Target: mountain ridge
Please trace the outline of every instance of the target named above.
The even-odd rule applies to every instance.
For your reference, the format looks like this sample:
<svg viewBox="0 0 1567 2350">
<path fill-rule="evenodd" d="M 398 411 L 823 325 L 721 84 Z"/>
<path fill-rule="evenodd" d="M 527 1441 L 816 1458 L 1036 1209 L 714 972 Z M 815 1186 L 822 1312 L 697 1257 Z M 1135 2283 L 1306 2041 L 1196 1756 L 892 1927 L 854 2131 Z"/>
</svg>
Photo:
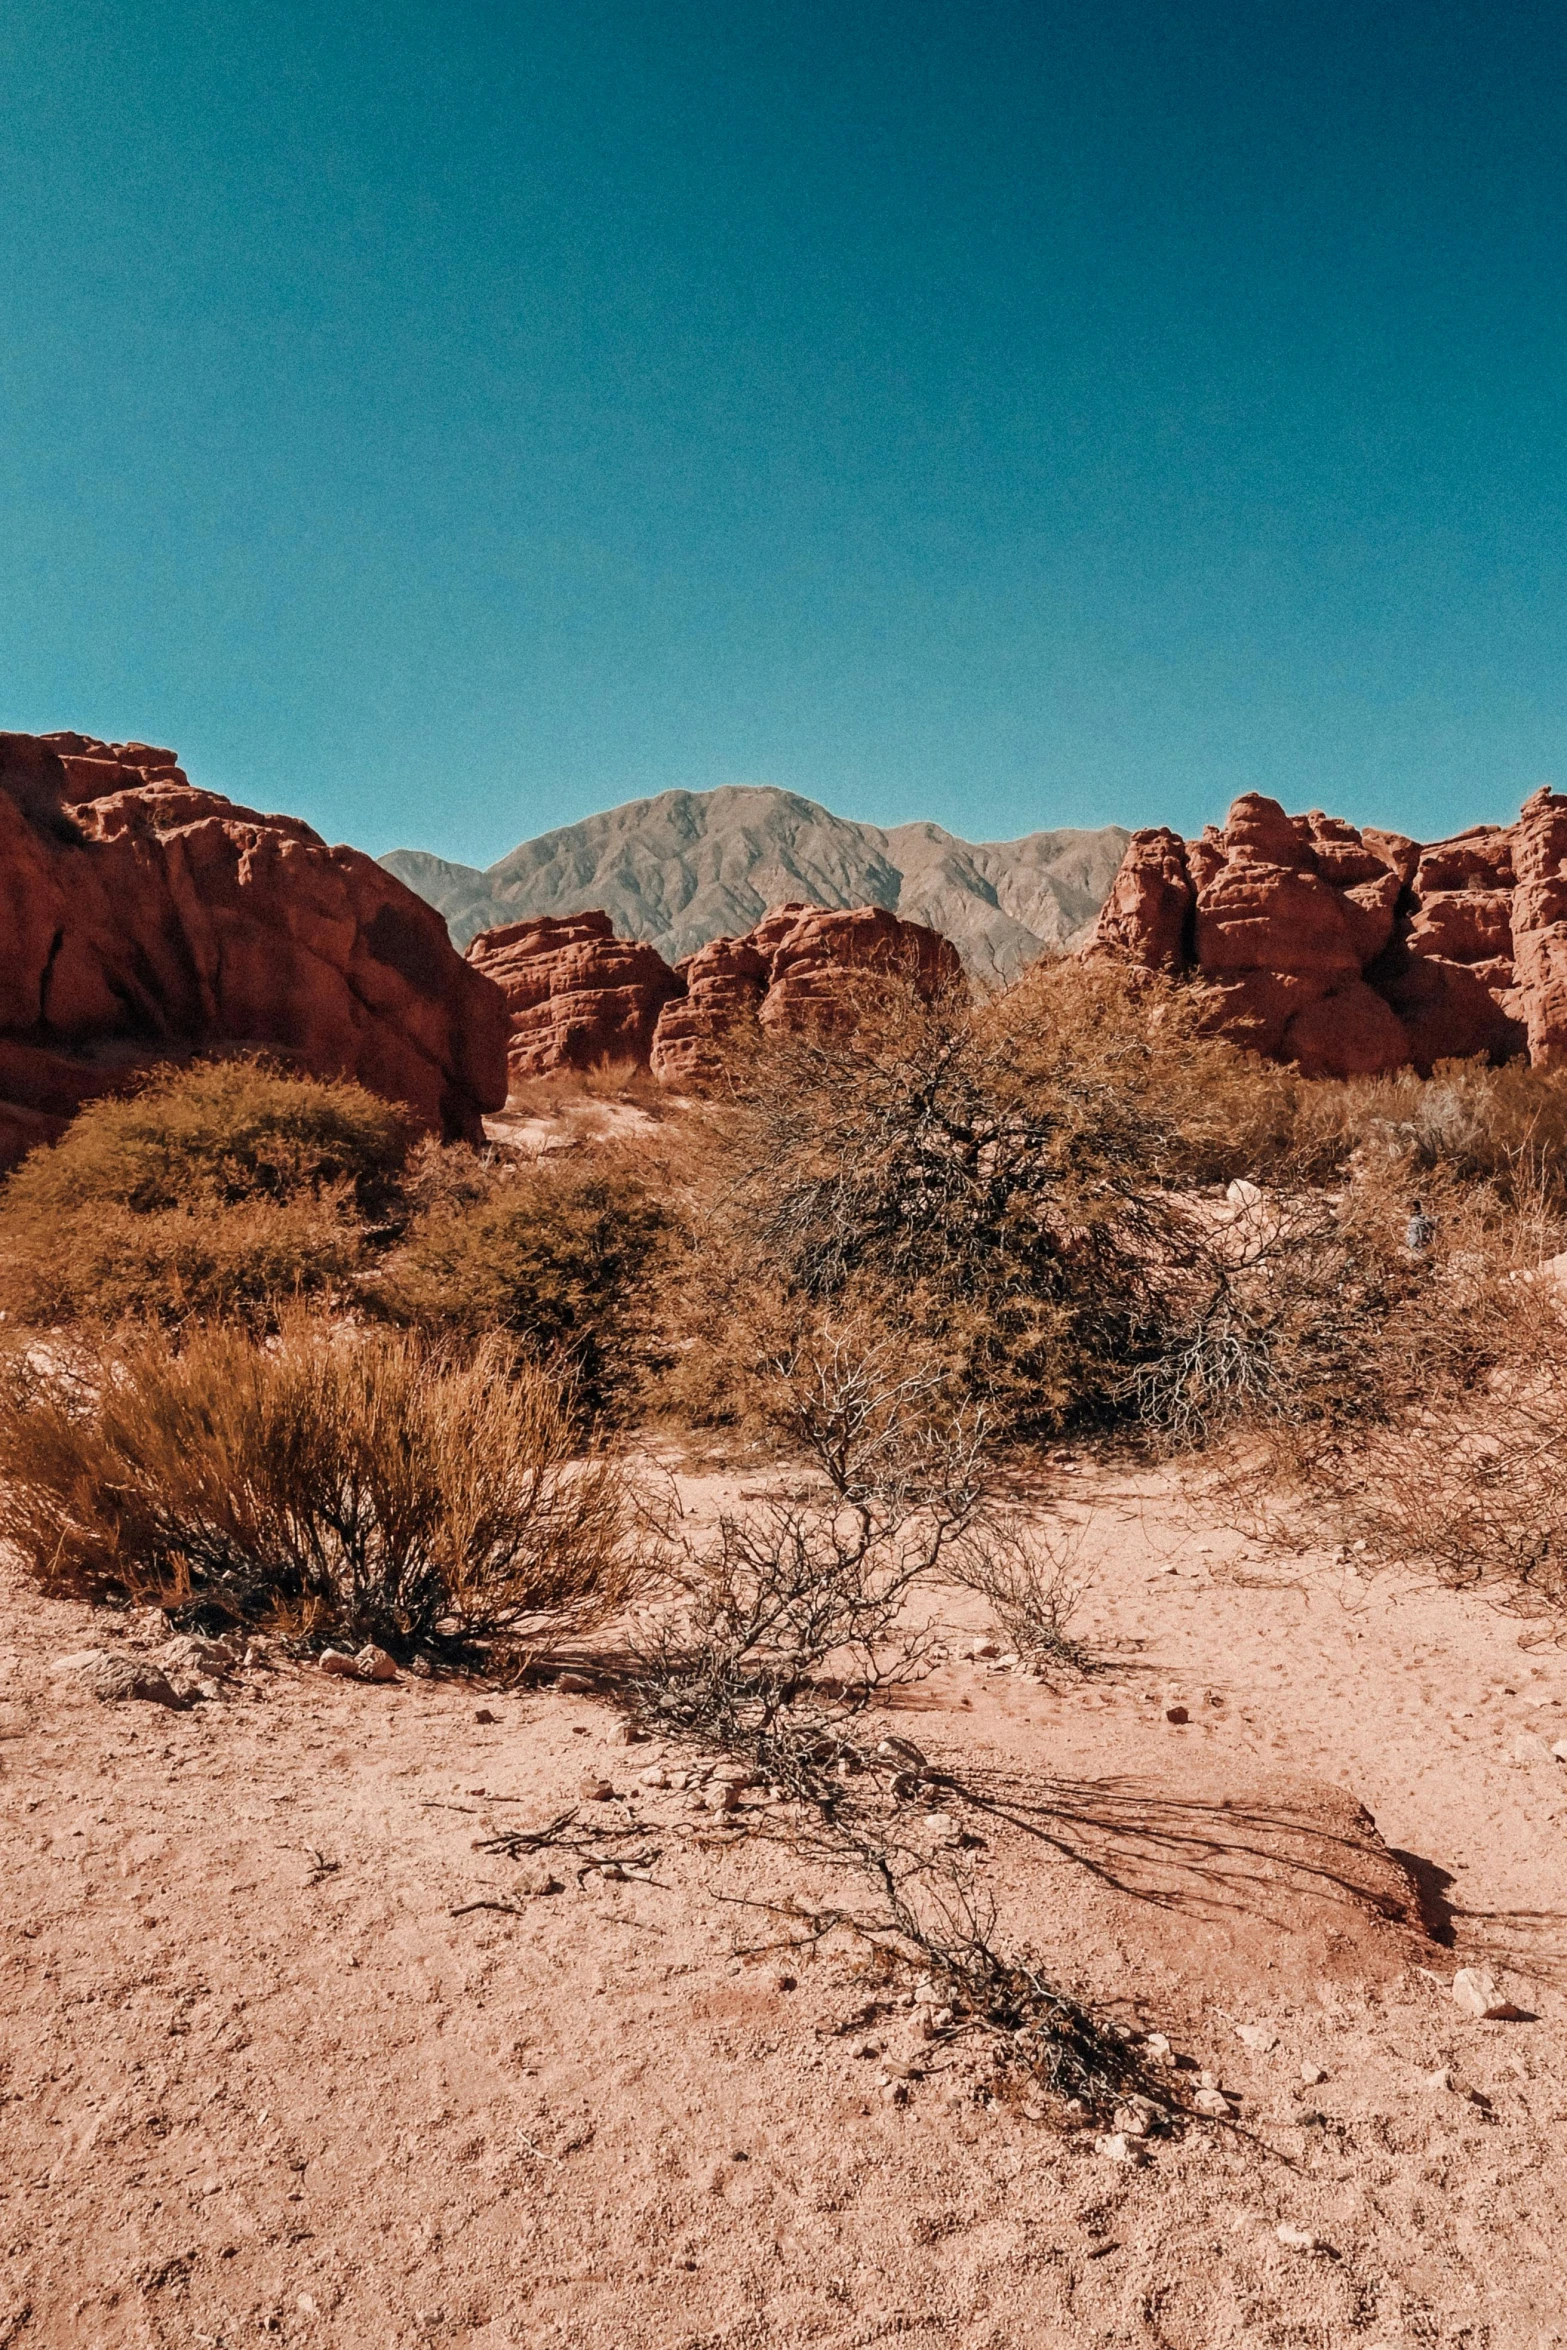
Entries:
<svg viewBox="0 0 1567 2350">
<path fill-rule="evenodd" d="M 1080 945 L 1097 918 L 1130 832 L 1119 826 L 1042 830 L 1009 842 L 970 843 L 922 819 L 886 829 L 837 816 L 821 804 L 771 785 L 727 785 L 702 793 L 676 789 L 620 806 L 525 841 L 484 870 L 418 851 L 393 849 L 379 862 L 442 912 L 459 948 L 482 930 L 534 916 L 603 909 L 620 935 L 646 939 L 672 964 L 718 935 L 743 935 L 775 904 L 795 898 L 830 908 L 873 903 L 950 937 L 971 971 L 1007 980 L 1042 951 Z"/>
</svg>

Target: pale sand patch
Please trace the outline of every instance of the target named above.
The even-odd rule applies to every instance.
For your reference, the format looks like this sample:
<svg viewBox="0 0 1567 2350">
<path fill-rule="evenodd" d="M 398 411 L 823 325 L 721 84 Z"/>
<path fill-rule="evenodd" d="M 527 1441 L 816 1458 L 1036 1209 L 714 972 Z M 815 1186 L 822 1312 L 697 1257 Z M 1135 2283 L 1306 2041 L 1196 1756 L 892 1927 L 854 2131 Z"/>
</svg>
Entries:
<svg viewBox="0 0 1567 2350">
<path fill-rule="evenodd" d="M 1475 1600 L 1352 1575 L 1320 1558 L 1270 1565 L 1225 1534 L 1182 1527 L 1158 1479 L 1077 1479 L 1097 1581 L 1086 1619 L 1118 1669 L 1060 1692 L 956 1660 L 900 1706 L 895 1725 L 993 1798 L 984 1865 L 1008 1931 L 1031 1939 L 1065 1982 L 1169 2039 L 1235 2093 L 1249 2137 L 1195 2135 L 1134 2168 L 1004 2108 L 945 2102 L 967 2068 L 914 2081 L 905 2106 L 883 2103 L 875 2075 L 920 2053 L 905 2009 L 840 2032 L 867 1996 L 839 1958 L 797 1965 L 798 1988 L 732 1950 L 757 1922 L 715 1896 L 776 1897 L 791 1880 L 777 1848 L 699 1846 L 682 1794 L 638 1784 L 656 1749 L 616 1745 L 612 1708 L 589 1697 L 362 1686 L 295 1671 L 243 1676 L 241 1697 L 183 1712 L 99 1701 L 54 1663 L 103 1637 L 91 1611 L 9 1587 L 0 1597 L 0 1800 L 4 1837 L 4 2266 L 0 2344 L 54 2346 L 451 2343 L 654 2350 L 1054 2345 L 1536 2345 L 1567 2339 L 1567 2000 L 1567 1773 L 1548 1748 L 1567 1728 L 1567 1658 Z M 473 1846 L 495 1826 L 546 1820 L 601 1774 L 664 1853 L 649 1883 L 564 1880 L 559 1895 L 518 1895 L 525 1870 Z M 1461 1963 L 1489 1964 L 1537 2022 L 1471 2024 L 1442 1987 Z M 956 1621 L 986 1630 L 975 1602 L 952 1601 Z M 521 1915 L 453 1908 L 514 1897 Z"/>
</svg>

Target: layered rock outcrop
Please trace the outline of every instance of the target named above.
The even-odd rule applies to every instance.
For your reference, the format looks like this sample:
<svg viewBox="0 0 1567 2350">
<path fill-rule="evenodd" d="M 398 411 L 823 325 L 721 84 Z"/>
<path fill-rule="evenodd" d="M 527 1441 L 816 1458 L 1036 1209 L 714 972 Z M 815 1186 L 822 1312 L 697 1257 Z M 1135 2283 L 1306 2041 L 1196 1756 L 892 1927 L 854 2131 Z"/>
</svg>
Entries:
<svg viewBox="0 0 1567 2350">
<path fill-rule="evenodd" d="M 535 919 L 480 933 L 467 948 L 469 962 L 498 982 L 505 995 L 511 1025 L 510 1066 L 513 1083 L 601 1066 L 649 1068 L 663 1084 L 692 1084 L 714 1076 L 735 1028 L 754 1021 L 765 1031 L 841 1031 L 856 1018 L 856 977 L 868 972 L 905 975 L 927 1001 L 943 988 L 964 985 L 957 951 L 934 931 L 872 906 L 835 911 L 793 902 L 771 910 L 747 937 L 714 939 L 672 970 L 648 943 L 615 938 L 610 917 L 601 911 Z"/>
<path fill-rule="evenodd" d="M 562 1071 L 585 1071 L 603 1065 L 648 1066 L 659 1015 L 667 1000 L 683 992 L 683 982 L 651 945 L 615 938 L 609 915 L 595 910 L 567 917 L 544 916 L 482 932 L 466 949 L 468 962 L 496 982 L 504 995 L 510 1025 L 509 1066 L 513 1084 Z"/>
<path fill-rule="evenodd" d="M 351 1077 L 405 1106 L 426 1128 L 450 1137 L 481 1137 L 483 1114 L 505 1100 L 505 1000 L 453 950 L 439 915 L 364 854 L 326 844 L 301 821 L 259 814 L 190 784 L 170 750 L 63 734 L 0 734 L 0 1165 L 56 1134 L 85 1099 L 120 1086 L 145 1063 L 220 1049 L 265 1048 L 313 1075 Z"/>
<path fill-rule="evenodd" d="M 873 906 L 839 910 L 792 903 L 772 909 L 746 938 L 713 940 L 679 967 L 687 992 L 662 1011 L 653 1045 L 652 1068 L 661 1083 L 693 1083 L 714 1076 L 737 1023 L 754 1018 L 765 1035 L 793 1032 L 844 1033 L 857 1018 L 856 980 L 866 973 L 904 977 L 925 1001 L 964 984 L 958 951 L 935 931 Z"/>
<path fill-rule="evenodd" d="M 1431 846 L 1322 815 L 1287 816 L 1279 803 L 1251 793 L 1236 801 L 1226 824 L 1189 843 L 1163 828 L 1133 835 L 1088 952 L 1110 954 L 1148 969 L 1197 976 L 1208 984 L 1209 1026 L 1237 1043 L 1320 1076 L 1372 1075 L 1410 1066 L 1425 1074 L 1443 1058 L 1509 1059 L 1527 1050 L 1540 1065 L 1567 1059 L 1567 799 L 1543 790 L 1528 801 L 1514 827 L 1483 826 Z"/>
</svg>

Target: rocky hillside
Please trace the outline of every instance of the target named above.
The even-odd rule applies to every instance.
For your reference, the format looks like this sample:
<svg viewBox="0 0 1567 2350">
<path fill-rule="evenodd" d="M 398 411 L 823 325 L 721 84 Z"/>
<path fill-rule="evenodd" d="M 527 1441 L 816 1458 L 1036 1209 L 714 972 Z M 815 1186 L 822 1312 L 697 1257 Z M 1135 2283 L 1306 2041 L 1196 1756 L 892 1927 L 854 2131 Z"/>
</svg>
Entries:
<svg viewBox="0 0 1567 2350">
<path fill-rule="evenodd" d="M 1045 947 L 1074 948 L 1090 935 L 1129 836 L 1124 828 L 1041 831 L 1010 843 L 970 844 L 927 822 L 882 829 L 837 817 L 814 802 L 773 787 L 726 786 L 707 793 L 672 791 L 625 805 L 524 843 L 483 872 L 418 851 L 394 850 L 381 862 L 445 915 L 459 947 L 482 931 L 532 917 L 604 909 L 619 936 L 647 940 L 672 964 L 718 936 L 747 934 L 772 905 L 792 900 L 833 908 L 875 905 L 943 933 L 974 972 L 1010 978 Z"/>
</svg>

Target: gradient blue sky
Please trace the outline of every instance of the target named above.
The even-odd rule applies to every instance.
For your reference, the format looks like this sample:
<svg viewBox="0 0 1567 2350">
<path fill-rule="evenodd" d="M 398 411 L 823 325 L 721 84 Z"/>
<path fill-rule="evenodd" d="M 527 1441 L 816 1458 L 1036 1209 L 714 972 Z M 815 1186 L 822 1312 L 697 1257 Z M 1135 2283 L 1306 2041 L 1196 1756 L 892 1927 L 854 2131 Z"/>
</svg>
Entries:
<svg viewBox="0 0 1567 2350">
<path fill-rule="evenodd" d="M 662 787 L 771 780 L 880 823 L 924 815 L 980 838 L 1060 823 L 1204 821 L 1249 786 L 1426 835 L 1509 812 L 1536 782 L 1567 778 L 1567 14 L 1501 0 L 1078 0 L 815 0 L 434 1 L 11 0 L 0 30 L 0 724 L 172 741 L 200 779 L 378 850 L 405 843 L 484 863 L 527 834 Z"/>
</svg>

